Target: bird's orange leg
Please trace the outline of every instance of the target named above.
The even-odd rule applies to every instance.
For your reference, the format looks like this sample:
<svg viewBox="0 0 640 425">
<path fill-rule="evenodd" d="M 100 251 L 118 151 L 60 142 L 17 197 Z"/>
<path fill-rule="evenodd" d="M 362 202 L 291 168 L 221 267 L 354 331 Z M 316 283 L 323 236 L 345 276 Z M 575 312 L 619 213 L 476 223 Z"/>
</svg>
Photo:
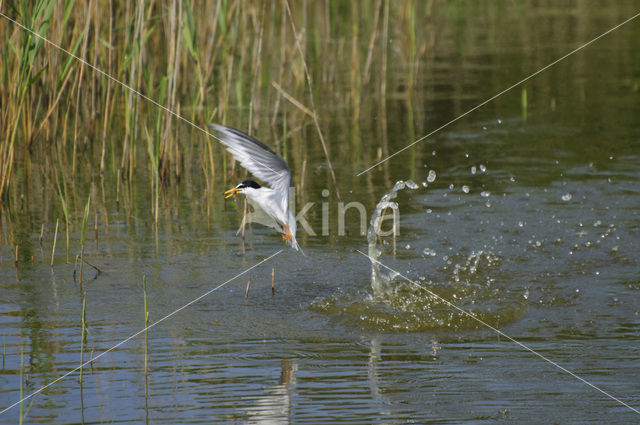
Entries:
<svg viewBox="0 0 640 425">
<path fill-rule="evenodd" d="M 293 240 L 293 238 L 290 233 L 289 226 L 287 223 L 286 227 L 286 231 L 288 239 L 286 239 L 290 242 L 294 241 Z"/>
</svg>

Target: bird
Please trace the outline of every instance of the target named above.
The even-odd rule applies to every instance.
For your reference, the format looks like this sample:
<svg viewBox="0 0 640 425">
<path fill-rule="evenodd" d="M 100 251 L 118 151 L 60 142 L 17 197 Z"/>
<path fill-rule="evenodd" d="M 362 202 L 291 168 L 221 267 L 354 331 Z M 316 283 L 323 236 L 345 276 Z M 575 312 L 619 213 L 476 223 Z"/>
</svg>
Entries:
<svg viewBox="0 0 640 425">
<path fill-rule="evenodd" d="M 279 230 L 286 243 L 304 255 L 296 239 L 296 219 L 289 207 L 289 189 L 292 185 L 290 169 L 284 159 L 278 155 L 268 147 L 254 138 L 234 128 L 217 124 L 209 124 L 210 128 L 215 132 L 218 139 L 241 165 L 258 179 L 267 183 L 271 186 L 266 187 L 248 178 L 224 193 L 226 199 L 238 194 L 243 194 L 254 208 L 259 209 L 274 221 L 273 226 Z"/>
</svg>

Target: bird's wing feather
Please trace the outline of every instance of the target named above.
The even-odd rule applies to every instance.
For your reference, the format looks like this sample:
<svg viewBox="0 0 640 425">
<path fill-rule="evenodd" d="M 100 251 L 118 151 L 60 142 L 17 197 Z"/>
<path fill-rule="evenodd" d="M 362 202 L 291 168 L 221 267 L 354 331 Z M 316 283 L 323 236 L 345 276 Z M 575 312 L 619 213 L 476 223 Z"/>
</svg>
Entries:
<svg viewBox="0 0 640 425">
<path fill-rule="evenodd" d="M 289 187 L 291 183 L 291 177 L 289 168 L 284 160 L 278 155 L 266 146 L 252 137 L 240 131 L 233 128 L 215 124 L 209 124 L 209 127 L 216 131 L 219 141 L 225 145 L 227 149 L 241 165 L 259 179 L 269 183 L 272 189 L 282 194 L 287 203 L 284 208 L 288 208 L 288 201 Z"/>
</svg>

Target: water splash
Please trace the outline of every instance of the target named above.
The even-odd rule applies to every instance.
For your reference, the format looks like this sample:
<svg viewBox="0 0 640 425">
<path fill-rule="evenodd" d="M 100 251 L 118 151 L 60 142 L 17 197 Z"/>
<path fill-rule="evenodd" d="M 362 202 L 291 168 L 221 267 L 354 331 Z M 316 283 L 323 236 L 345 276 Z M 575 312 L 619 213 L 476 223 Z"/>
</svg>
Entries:
<svg viewBox="0 0 640 425">
<path fill-rule="evenodd" d="M 394 272 L 376 262 L 391 245 L 385 236 L 391 236 L 395 227 L 397 237 L 399 222 L 399 206 L 395 200 L 398 192 L 406 188 L 415 189 L 420 188 L 412 181 L 398 181 L 391 190 L 380 199 L 372 216 L 367 234 L 368 254 L 371 259 L 371 292 L 354 287 L 314 300 L 310 307 L 351 325 L 370 327 L 376 331 L 403 332 L 420 332 L 446 329 L 451 330 L 478 329 L 482 327 L 475 319 L 452 308 L 449 302 L 469 312 L 486 323 L 498 326 L 517 320 L 530 303 L 528 294 L 524 298 L 521 291 L 513 292 L 505 291 L 499 280 L 502 257 L 492 246 L 484 244 L 476 250 L 462 246 L 455 248 L 436 244 L 425 247 L 416 239 L 407 248 L 399 262 L 403 264 L 398 270 L 406 270 L 407 265 L 411 264 L 413 282 L 409 282 Z M 394 214 L 393 226 L 390 231 L 386 220 L 391 221 L 387 209 Z M 421 221 L 426 219 L 420 213 Z"/>
<path fill-rule="evenodd" d="M 381 229 L 383 218 L 382 213 L 388 208 L 392 210 L 393 214 L 393 226 L 392 233 L 397 235 L 399 228 L 399 212 L 398 203 L 391 201 L 397 197 L 397 192 L 406 188 L 417 189 L 420 187 L 411 180 L 404 181 L 400 180 L 394 186 L 391 190 L 380 199 L 371 218 L 369 228 L 367 232 L 368 250 L 368 254 L 372 261 L 371 283 L 374 296 L 378 297 L 389 293 L 391 289 L 390 282 L 396 277 L 395 273 L 382 270 L 380 266 L 376 261 L 379 257 L 381 253 L 377 246 L 377 242 L 378 236 L 383 236 Z"/>
</svg>

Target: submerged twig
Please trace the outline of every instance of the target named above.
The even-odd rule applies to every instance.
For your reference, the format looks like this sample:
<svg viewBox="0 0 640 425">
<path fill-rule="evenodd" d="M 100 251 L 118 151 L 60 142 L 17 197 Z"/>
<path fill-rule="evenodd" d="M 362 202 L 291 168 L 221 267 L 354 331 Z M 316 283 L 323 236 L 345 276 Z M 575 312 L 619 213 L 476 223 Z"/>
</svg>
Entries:
<svg viewBox="0 0 640 425">
<path fill-rule="evenodd" d="M 102 270 L 96 266 L 85 259 L 83 257 L 82 261 L 86 264 L 90 266 L 95 269 L 98 273 L 96 276 L 96 277 L 102 273 Z"/>
</svg>

